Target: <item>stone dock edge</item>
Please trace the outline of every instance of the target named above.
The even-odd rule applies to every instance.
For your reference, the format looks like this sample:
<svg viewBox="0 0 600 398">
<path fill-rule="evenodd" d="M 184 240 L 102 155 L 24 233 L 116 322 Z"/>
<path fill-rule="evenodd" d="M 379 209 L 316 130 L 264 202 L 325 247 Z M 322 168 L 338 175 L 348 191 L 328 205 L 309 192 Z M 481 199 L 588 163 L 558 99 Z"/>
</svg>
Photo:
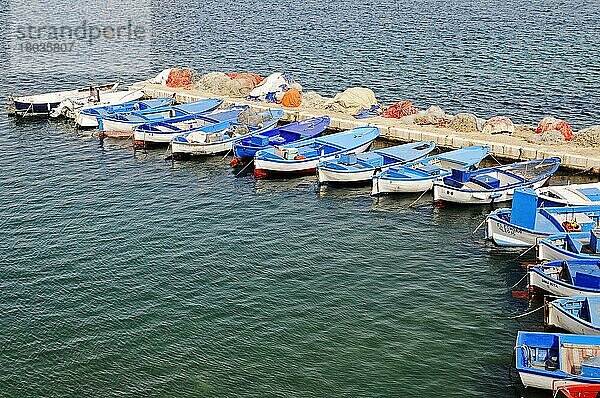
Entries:
<svg viewBox="0 0 600 398">
<path fill-rule="evenodd" d="M 146 96 L 153 98 L 174 96 L 176 101 L 182 103 L 191 102 L 206 98 L 218 98 L 223 99 L 226 106 L 235 105 L 248 105 L 257 110 L 280 109 L 284 111 L 283 121 L 292 122 L 325 115 L 330 117 L 331 123 L 329 129 L 334 130 L 346 130 L 364 126 L 375 126 L 381 129 L 380 138 L 391 141 L 409 142 L 422 141 L 434 141 L 438 147 L 446 149 L 457 149 L 463 147 L 475 145 L 485 145 L 490 146 L 494 157 L 505 160 L 530 160 L 538 158 L 561 157 L 561 168 L 591 174 L 600 175 L 600 149 L 579 147 L 571 145 L 543 145 L 529 142 L 521 138 L 502 134 L 496 135 L 477 133 L 461 133 L 450 129 L 427 126 L 419 126 L 403 124 L 399 120 L 379 117 L 367 119 L 358 119 L 346 114 L 319 109 L 299 108 L 285 108 L 278 104 L 249 101 L 243 99 L 222 97 L 208 92 L 192 89 L 172 88 L 144 81 L 135 83 L 129 86 L 129 90 L 143 90 Z"/>
</svg>

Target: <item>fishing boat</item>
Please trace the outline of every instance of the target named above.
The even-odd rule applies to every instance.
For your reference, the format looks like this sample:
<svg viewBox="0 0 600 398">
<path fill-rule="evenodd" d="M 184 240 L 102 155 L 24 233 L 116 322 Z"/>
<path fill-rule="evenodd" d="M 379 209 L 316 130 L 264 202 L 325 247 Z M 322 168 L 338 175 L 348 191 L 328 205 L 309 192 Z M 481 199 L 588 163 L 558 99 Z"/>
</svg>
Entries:
<svg viewBox="0 0 600 398">
<path fill-rule="evenodd" d="M 386 193 L 405 193 L 424 192 L 433 188 L 433 184 L 436 179 L 450 175 L 453 169 L 468 169 L 479 164 L 479 162 L 489 154 L 490 148 L 486 146 L 473 146 L 429 157 L 421 160 L 390 168 L 373 176 L 372 183 L 372 195 L 375 196 Z"/>
<path fill-rule="evenodd" d="M 161 120 L 154 121 L 136 126 L 133 133 L 135 147 L 139 148 L 154 145 L 169 145 L 175 137 L 187 133 L 192 132 L 196 129 L 213 124 L 229 121 L 238 121 L 242 119 L 242 115 L 249 113 L 249 107 L 245 105 L 241 106 L 234 106 L 206 113 L 199 113 L 189 114 Z"/>
<path fill-rule="evenodd" d="M 227 121 L 194 129 L 173 138 L 171 144 L 171 151 L 174 157 L 181 157 L 185 155 L 213 155 L 231 151 L 235 141 L 249 137 L 256 134 L 265 134 L 277 124 L 284 114 L 282 110 L 268 110 L 259 113 L 262 121 L 257 124 L 244 124 L 237 122 Z"/>
<path fill-rule="evenodd" d="M 435 149 L 435 142 L 415 142 L 371 151 L 360 154 L 356 154 L 350 153 L 331 160 L 322 162 L 317 165 L 317 171 L 318 179 L 320 184 L 351 183 L 370 181 L 375 174 L 391 167 L 396 166 L 423 158 Z"/>
<path fill-rule="evenodd" d="M 540 159 L 501 166 L 497 166 L 478 170 L 453 169 L 451 175 L 442 178 L 434 182 L 433 191 L 434 202 L 441 202 L 465 204 L 486 204 L 506 202 L 512 200 L 515 189 L 522 188 L 529 188 L 536 189 L 546 184 L 559 167 L 560 159 L 554 157 L 547 159 Z"/>
<path fill-rule="evenodd" d="M 562 386 L 584 383 L 600 384 L 600 336 L 593 336 L 553 333 L 547 333 L 519 331 L 515 345 L 516 361 L 516 369 L 524 386 L 550 390 L 554 390 Z"/>
<path fill-rule="evenodd" d="M 487 225 L 486 236 L 499 246 L 524 247 L 533 247 L 540 240 L 559 233 L 582 232 L 590 231 L 597 226 L 600 221 L 600 206 L 557 207 L 543 208 L 538 207 L 538 198 L 534 190 L 528 188 L 516 190 L 513 199 L 512 207 L 495 210 L 489 214 L 486 220 Z"/>
<path fill-rule="evenodd" d="M 255 168 L 254 177 L 263 178 L 273 174 L 302 174 L 314 172 L 318 163 L 322 161 L 330 160 L 347 153 L 363 153 L 380 134 L 379 128 L 369 126 L 356 128 L 351 130 L 280 146 L 276 146 L 259 151 L 255 154 L 254 161 Z"/>
<path fill-rule="evenodd" d="M 537 251 L 537 256 L 540 261 L 559 260 L 571 260 L 600 259 L 600 228 L 595 228 L 588 232 L 556 234 L 539 241 Z"/>
<path fill-rule="evenodd" d="M 71 99 L 72 98 L 67 99 L 62 102 L 51 112 L 50 117 L 61 117 L 61 116 L 73 119 L 76 117 L 78 111 L 85 109 L 104 106 L 116 105 L 139 100 L 144 96 L 144 92 L 140 89 L 135 91 L 123 91 L 100 93 L 98 97 L 91 97 Z"/>
<path fill-rule="evenodd" d="M 41 94 L 15 97 L 11 98 L 14 108 L 14 114 L 22 116 L 37 116 L 42 115 L 47 116 L 65 100 L 70 99 L 76 100 L 91 97 L 99 100 L 101 93 L 113 92 L 117 90 L 119 83 L 108 84 L 110 85 L 96 86 L 91 86 L 84 88 L 74 90 L 60 91 Z"/>
<path fill-rule="evenodd" d="M 127 113 L 163 107 L 168 107 L 174 105 L 174 99 L 171 97 L 167 98 L 162 98 L 140 101 L 132 101 L 121 104 L 114 104 L 110 105 L 89 107 L 78 110 L 75 116 L 75 122 L 78 127 L 83 128 L 91 128 L 98 127 L 98 118 L 119 113 Z"/>
<path fill-rule="evenodd" d="M 586 295 L 600 295 L 600 259 L 596 260 L 585 260 L 553 261 L 543 264 L 529 267 L 527 276 L 529 290 L 533 290 L 538 289 L 559 297 L 566 297 Z"/>
<path fill-rule="evenodd" d="M 577 385 L 562 386 L 557 388 L 554 393 L 553 398 L 598 398 L 600 395 L 600 384 L 575 384 Z"/>
<path fill-rule="evenodd" d="M 222 99 L 204 99 L 199 101 L 179 105 L 142 110 L 129 113 L 116 113 L 98 117 L 99 130 L 107 135 L 108 132 L 117 132 L 130 133 L 129 136 L 137 126 L 147 123 L 180 117 L 195 114 L 199 114 L 212 111 L 222 104 Z"/>
<path fill-rule="evenodd" d="M 536 192 L 541 200 L 542 204 L 547 207 L 552 206 L 585 206 L 597 204 L 600 204 L 600 182 L 594 182 L 596 183 L 582 184 L 575 184 L 559 186 L 550 186 L 537 189 Z"/>
<path fill-rule="evenodd" d="M 575 334 L 592 335 L 600 335 L 600 296 L 576 296 L 574 297 L 560 298 L 552 301 L 547 304 L 545 321 L 548 326 L 555 327 Z"/>
<path fill-rule="evenodd" d="M 235 141 L 233 146 L 234 156 L 231 165 L 234 166 L 245 163 L 253 159 L 254 155 L 259 151 L 276 145 L 280 146 L 319 136 L 329 126 L 330 120 L 328 116 L 323 116 L 292 123 L 265 131 L 259 134 L 255 133 L 248 137 Z"/>
</svg>

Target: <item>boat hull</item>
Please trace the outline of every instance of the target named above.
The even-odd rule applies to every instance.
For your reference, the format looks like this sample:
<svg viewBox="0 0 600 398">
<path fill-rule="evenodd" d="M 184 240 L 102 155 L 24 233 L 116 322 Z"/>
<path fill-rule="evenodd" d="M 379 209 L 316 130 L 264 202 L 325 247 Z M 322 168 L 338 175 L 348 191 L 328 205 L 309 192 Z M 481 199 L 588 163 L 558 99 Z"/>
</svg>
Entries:
<svg viewBox="0 0 600 398">
<path fill-rule="evenodd" d="M 96 116 L 91 115 L 87 115 L 80 112 L 77 112 L 77 113 L 75 117 L 75 122 L 78 128 L 97 128 L 98 126 L 98 121 Z"/>
<path fill-rule="evenodd" d="M 537 388 L 547 390 L 553 390 L 560 387 L 571 385 L 582 384 L 581 382 L 578 382 L 571 379 L 562 379 L 520 370 L 518 371 L 522 384 L 526 387 Z"/>
<path fill-rule="evenodd" d="M 463 190 L 445 185 L 438 182 L 435 183 L 433 189 L 433 199 L 437 202 L 441 202 L 467 204 L 487 204 L 507 202 L 512 200 L 515 189 L 522 188 L 530 188 L 535 189 L 541 187 L 549 180 L 550 176 L 549 177 L 537 182 L 524 186 L 514 187 L 506 189 L 501 189 L 490 191 L 473 191 Z"/>
<path fill-rule="evenodd" d="M 289 173 L 293 174 L 308 173 L 316 170 L 317 164 L 321 161 L 325 161 L 330 160 L 343 153 L 355 152 L 356 153 L 361 153 L 367 150 L 373 141 L 369 141 L 356 148 L 351 148 L 335 153 L 331 155 L 318 158 L 314 158 L 302 160 L 284 161 L 275 161 L 267 159 L 257 158 L 254 159 L 255 171 L 255 175 L 260 175 L 264 176 L 270 173 L 283 174 Z"/>
<path fill-rule="evenodd" d="M 319 183 L 323 184 L 328 183 L 337 183 L 341 184 L 346 183 L 352 183 L 367 182 L 371 180 L 375 172 L 375 169 L 370 169 L 363 171 L 355 172 L 357 171 L 348 171 L 334 170 L 329 168 L 319 167 L 318 166 L 317 171 Z"/>
<path fill-rule="evenodd" d="M 493 241 L 497 246 L 514 247 L 530 247 L 537 244 L 539 240 L 550 236 L 550 234 L 539 233 L 512 225 L 507 222 L 496 217 L 488 216 L 486 221 L 487 227 L 486 226 L 487 237 Z"/>
<path fill-rule="evenodd" d="M 371 195 L 376 196 L 381 194 L 398 193 L 400 194 L 405 193 L 418 193 L 432 190 L 435 178 L 415 180 L 416 179 L 408 180 L 400 180 L 380 178 L 376 176 L 372 180 L 372 190 Z"/>
<path fill-rule="evenodd" d="M 570 332 L 575 334 L 594 335 L 600 335 L 600 329 L 584 324 L 577 318 L 558 309 L 550 303 L 548 306 L 548 315 L 547 324 Z"/>
<path fill-rule="evenodd" d="M 561 297 L 566 297 L 588 295 L 600 296 L 600 292 L 596 292 L 588 290 L 583 290 L 567 284 L 559 280 L 553 278 L 540 271 L 530 270 L 528 275 L 529 281 L 529 286 L 538 288 L 553 295 Z"/>
<path fill-rule="evenodd" d="M 188 143 L 172 141 L 171 148 L 173 156 L 191 156 L 214 155 L 227 152 L 231 150 L 233 145 L 234 140 L 206 144 L 196 143 Z"/>
<path fill-rule="evenodd" d="M 577 260 L 592 259 L 595 257 L 584 255 L 582 255 L 570 252 L 562 248 L 556 246 L 544 240 L 538 243 L 538 250 L 537 254 L 538 260 L 542 261 L 561 260 Z"/>
</svg>

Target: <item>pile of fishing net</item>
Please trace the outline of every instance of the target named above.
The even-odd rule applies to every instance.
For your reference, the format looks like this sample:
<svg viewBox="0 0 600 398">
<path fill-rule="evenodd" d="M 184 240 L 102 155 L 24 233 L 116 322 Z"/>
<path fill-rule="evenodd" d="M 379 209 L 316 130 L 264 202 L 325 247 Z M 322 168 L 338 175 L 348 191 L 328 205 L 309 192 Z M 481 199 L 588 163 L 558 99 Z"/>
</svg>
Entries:
<svg viewBox="0 0 600 398">
<path fill-rule="evenodd" d="M 541 120 L 538 125 L 536 130 L 536 134 L 542 134 L 546 132 L 555 130 L 560 132 L 563 136 L 566 141 L 570 141 L 573 137 L 573 132 L 572 128 L 566 121 L 552 117 L 546 117 Z"/>
<path fill-rule="evenodd" d="M 479 132 L 482 126 L 478 123 L 478 119 L 475 114 L 467 113 L 457 113 L 447 127 L 451 129 L 458 132 L 467 133 L 475 133 Z"/>
<path fill-rule="evenodd" d="M 197 78 L 197 73 L 195 70 L 188 68 L 170 68 L 162 71 L 154 78 L 149 80 L 150 83 L 166 85 L 166 86 L 174 88 L 184 88 L 188 89 L 195 88 L 195 81 Z"/>
<path fill-rule="evenodd" d="M 505 116 L 497 116 L 487 120 L 483 125 L 482 133 L 487 134 L 499 134 L 506 133 L 513 134 L 515 131 L 515 127 L 511 119 Z"/>
<path fill-rule="evenodd" d="M 439 127 L 446 127 L 450 125 L 452 118 L 451 116 L 446 114 L 446 113 L 441 107 L 437 106 L 430 106 L 426 111 L 422 111 L 416 114 L 414 121 L 415 124 L 420 125 L 433 125 Z"/>
<path fill-rule="evenodd" d="M 220 72 L 211 72 L 200 76 L 197 82 L 199 87 L 204 90 L 212 93 L 218 95 L 236 98 L 244 98 L 248 96 L 253 89 L 261 83 L 264 79 L 257 74 L 251 73 L 233 73 L 227 74 Z"/>
<path fill-rule="evenodd" d="M 531 142 L 546 145 L 560 145 L 566 143 L 565 135 L 560 131 L 552 129 L 554 130 L 546 130 L 541 133 L 537 133 L 532 136 L 529 140 Z"/>
<path fill-rule="evenodd" d="M 577 132 L 574 136 L 572 142 L 578 146 L 589 147 L 600 147 L 600 125 L 596 125 L 588 128 L 583 129 Z"/>
<path fill-rule="evenodd" d="M 382 115 L 382 117 L 387 118 L 393 118 L 400 119 L 408 116 L 417 114 L 420 110 L 410 101 L 400 101 L 388 107 Z"/>
<path fill-rule="evenodd" d="M 365 109 L 368 109 L 377 104 L 377 101 L 374 93 L 371 89 L 360 87 L 352 87 L 340 93 L 336 94 L 334 98 L 330 100 L 325 104 L 325 108 L 337 112 L 349 114 L 356 114 Z"/>
</svg>

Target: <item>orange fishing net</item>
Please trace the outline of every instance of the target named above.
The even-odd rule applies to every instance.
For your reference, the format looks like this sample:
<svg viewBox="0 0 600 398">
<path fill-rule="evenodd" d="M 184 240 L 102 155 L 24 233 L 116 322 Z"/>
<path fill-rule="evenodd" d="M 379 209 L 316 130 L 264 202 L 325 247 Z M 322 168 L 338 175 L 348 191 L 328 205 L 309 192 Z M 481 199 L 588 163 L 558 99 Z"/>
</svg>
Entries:
<svg viewBox="0 0 600 398">
<path fill-rule="evenodd" d="M 415 107 L 411 101 L 400 101 L 389 107 L 382 115 L 383 117 L 388 118 L 401 118 L 410 115 L 415 114 L 419 112 L 418 108 Z"/>
<path fill-rule="evenodd" d="M 193 83 L 193 74 L 191 70 L 186 68 L 173 68 L 170 72 L 166 84 L 168 87 L 179 88 L 177 87 L 187 88 L 191 88 L 195 86 Z"/>
<path fill-rule="evenodd" d="M 551 117 L 546 117 L 540 121 L 536 130 L 536 134 L 542 134 L 548 131 L 555 130 L 559 131 L 564 137 L 566 141 L 570 141 L 573 137 L 573 132 L 572 128 L 566 121 L 559 119 Z"/>
<path fill-rule="evenodd" d="M 286 107 L 298 107 L 301 105 L 302 101 L 302 96 L 300 92 L 296 89 L 292 88 L 287 91 L 284 94 L 281 101 L 281 104 Z"/>
</svg>

